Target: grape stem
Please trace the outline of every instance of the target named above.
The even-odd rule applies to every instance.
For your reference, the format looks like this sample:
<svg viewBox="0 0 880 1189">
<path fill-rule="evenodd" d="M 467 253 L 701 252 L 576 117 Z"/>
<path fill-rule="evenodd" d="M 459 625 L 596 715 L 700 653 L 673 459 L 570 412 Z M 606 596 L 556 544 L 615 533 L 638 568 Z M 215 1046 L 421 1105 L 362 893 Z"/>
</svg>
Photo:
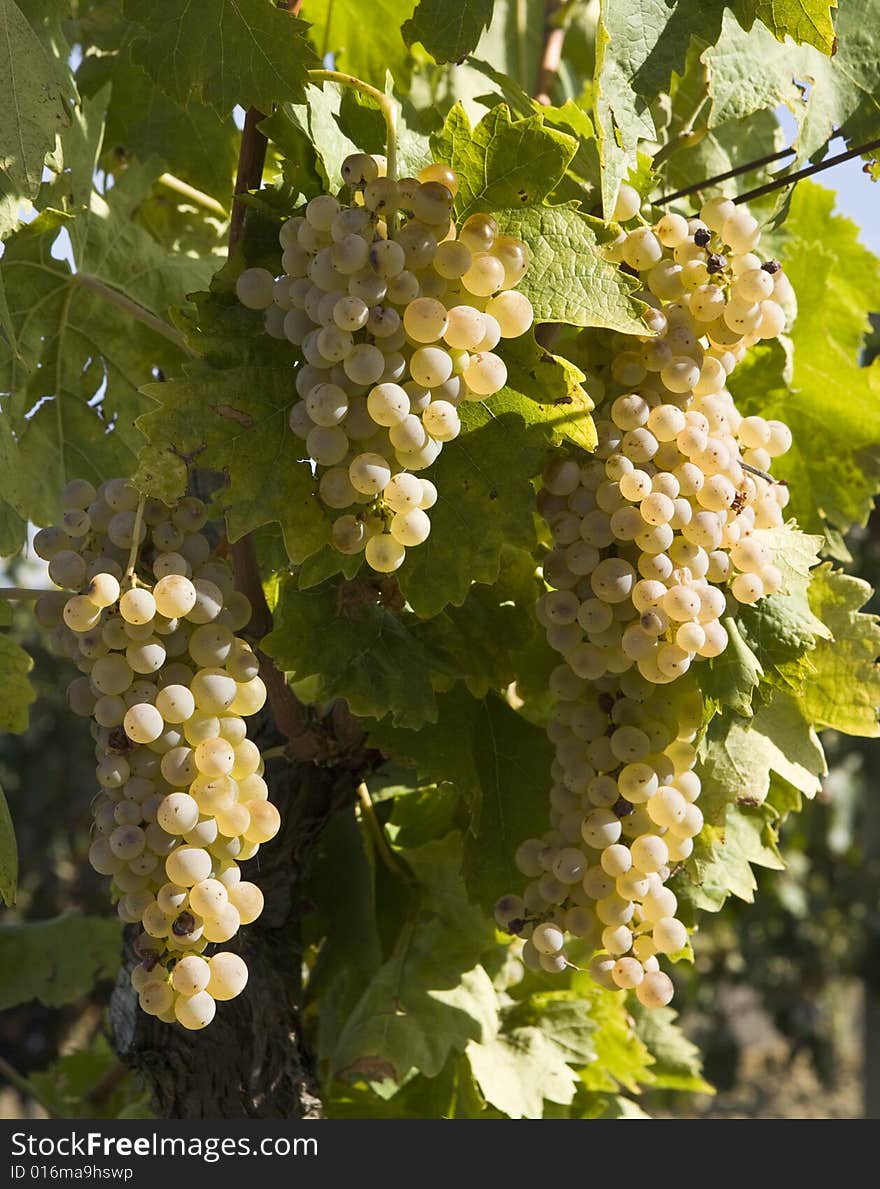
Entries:
<svg viewBox="0 0 880 1189">
<path fill-rule="evenodd" d="M 767 472 L 750 464 L 741 461 L 740 464 L 743 470 L 763 479 L 769 483 L 780 485 L 785 485 L 785 481 L 777 479 Z"/>
<path fill-rule="evenodd" d="M 7 601 L 36 599 L 48 593 L 53 593 L 52 588 L 29 588 L 11 587 L 9 588 L 0 588 L 0 600 Z"/>
<path fill-rule="evenodd" d="M 373 99 L 379 107 L 385 120 L 387 137 L 386 142 L 387 176 L 392 182 L 397 180 L 397 166 L 398 104 L 392 97 L 358 78 L 349 74 L 332 70 L 316 69 L 308 71 L 308 77 L 313 83 L 330 82 L 359 91 Z"/>
<path fill-rule="evenodd" d="M 171 173 L 162 173 L 158 179 L 159 184 L 175 192 L 182 197 L 207 210 L 224 220 L 230 216 L 227 210 L 212 196 L 193 187 Z"/>
<path fill-rule="evenodd" d="M 140 538 L 146 499 L 142 494 L 139 499 L 134 519 L 132 544 L 123 581 L 130 579 L 132 588 L 138 585 L 135 569 L 140 543 Z"/>
<path fill-rule="evenodd" d="M 357 787 L 356 791 L 361 815 L 371 837 L 375 851 L 392 875 L 411 886 L 415 886 L 417 882 L 412 872 L 393 852 L 389 844 L 383 828 L 376 815 L 374 805 L 366 783 L 362 781 Z"/>
</svg>

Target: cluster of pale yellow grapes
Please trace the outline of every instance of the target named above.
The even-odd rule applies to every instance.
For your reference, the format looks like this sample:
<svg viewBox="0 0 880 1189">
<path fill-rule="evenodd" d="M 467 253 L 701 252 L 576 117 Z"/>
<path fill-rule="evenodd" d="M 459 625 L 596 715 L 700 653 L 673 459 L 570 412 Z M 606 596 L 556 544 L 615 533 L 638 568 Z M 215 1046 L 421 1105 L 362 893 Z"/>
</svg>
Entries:
<svg viewBox="0 0 880 1189">
<path fill-rule="evenodd" d="M 768 474 L 773 459 L 791 447 L 791 435 L 784 423 L 739 414 L 725 381 L 750 346 L 783 331 L 792 294 L 779 264 L 756 256 L 759 226 L 749 213 L 725 199 L 713 199 L 695 220 L 667 213 L 654 225 L 623 232 L 611 252 L 642 280 L 649 334 L 637 341 L 619 336 L 604 344 L 594 335 L 589 384 L 598 406 L 596 456 L 585 461 L 560 454 L 546 469 L 538 503 L 553 542 L 542 566 L 548 590 L 538 601 L 537 614 L 562 662 L 550 679 L 556 705 L 547 731 L 555 747 L 549 834 L 521 845 L 516 864 L 531 881 L 523 896 L 504 896 L 495 908 L 499 924 L 526 937 L 523 959 L 532 969 L 565 970 L 565 933 L 596 952 L 589 969 L 606 988 L 632 989 L 646 1007 L 668 1004 L 674 990 L 657 957 L 682 951 L 688 941 L 667 877 L 690 854 L 703 822 L 694 743 L 701 719 L 701 699 L 685 677 L 692 664 L 719 656 L 729 644 L 723 618 L 782 589 L 782 576 L 774 561 L 772 530 L 780 526 L 789 491 Z M 638 214 L 638 196 L 625 187 L 616 214 L 624 222 Z"/>
<path fill-rule="evenodd" d="M 235 590 L 230 565 L 215 556 L 205 535 L 206 509 L 200 500 L 186 497 L 173 507 L 140 497 L 129 481 L 113 478 L 96 489 L 86 480 L 73 480 L 64 488 L 62 524 L 39 530 L 33 544 L 60 590 L 40 597 L 36 613 L 58 651 L 74 660 L 82 674 L 67 689 L 72 711 L 91 720 L 100 790 L 93 802 L 94 832 L 88 858 L 96 872 L 110 876 L 121 920 L 143 925 L 138 947 L 143 960 L 131 977 L 145 1012 L 193 1030 L 206 1026 L 215 1015 L 215 1001 L 234 998 L 246 986 L 248 968 L 236 953 L 207 949 L 227 941 L 262 912 L 263 897 L 257 885 L 241 879 L 240 862 L 251 858 L 280 828 L 279 812 L 269 800 L 259 748 L 248 738 L 244 718 L 259 711 L 267 697 L 254 652 L 236 633 L 251 619 L 249 600 Z"/>
<path fill-rule="evenodd" d="M 534 314 L 528 298 L 514 290 L 529 266 L 526 245 L 501 233 L 490 214 L 473 214 L 457 229 L 451 215 L 459 181 L 448 165 L 430 164 L 415 178 L 389 179 L 382 158 L 357 153 L 344 160 L 341 173 L 352 201 L 347 205 L 328 193 L 311 199 L 302 215 L 287 220 L 280 231 L 282 273 L 277 278 L 264 268 L 249 268 L 238 277 L 236 292 L 245 307 L 264 310 L 267 333 L 295 344 L 304 359 L 294 381 L 300 399 L 290 410 L 289 424 L 318 470 L 320 498 L 339 515 L 332 526 L 331 543 L 345 555 L 364 551 L 368 566 L 379 572 L 393 572 L 403 563 L 406 548 L 424 543 L 431 529 L 428 511 L 438 499 L 435 485 L 421 475 L 462 429 L 457 407 L 465 400 L 483 401 L 505 386 L 508 369 L 494 350 L 501 339 L 521 336 L 531 326 Z"/>
</svg>

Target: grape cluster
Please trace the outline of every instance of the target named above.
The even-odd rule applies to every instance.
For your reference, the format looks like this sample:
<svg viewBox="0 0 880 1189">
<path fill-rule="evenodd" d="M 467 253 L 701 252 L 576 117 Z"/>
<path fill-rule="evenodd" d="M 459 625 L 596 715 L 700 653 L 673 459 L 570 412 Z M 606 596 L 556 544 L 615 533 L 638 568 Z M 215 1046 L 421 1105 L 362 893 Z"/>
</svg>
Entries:
<svg viewBox="0 0 880 1189">
<path fill-rule="evenodd" d="M 421 475 L 462 429 L 457 407 L 465 400 L 481 401 L 499 391 L 508 379 L 504 361 L 493 351 L 501 339 L 521 336 L 533 323 L 533 311 L 528 298 L 514 290 L 529 266 L 526 245 L 501 233 L 490 214 L 473 214 L 457 230 L 451 215 L 458 182 L 453 170 L 437 162 L 424 168 L 417 178 L 388 179 L 384 159 L 356 153 L 343 162 L 342 177 L 352 201 L 347 205 L 329 193 L 318 196 L 280 228 L 283 274 L 276 278 L 265 268 L 248 268 L 237 278 L 236 293 L 246 307 L 265 310 L 266 332 L 299 348 L 303 357 L 295 382 L 300 399 L 290 410 L 289 423 L 318 470 L 320 500 L 336 514 L 330 540 L 342 554 L 363 553 L 374 571 L 392 573 L 403 563 L 406 548 L 424 543 L 431 529 L 428 511 L 438 499 L 435 485 Z"/>
<path fill-rule="evenodd" d="M 659 967 L 657 954 L 675 954 L 685 946 L 688 932 L 676 916 L 676 896 L 665 884 L 675 865 L 687 859 L 703 823 L 695 742 L 701 723 L 701 698 L 687 674 L 692 665 L 721 655 L 729 641 L 722 619 L 782 588 L 782 576 L 774 561 L 772 529 L 780 525 L 789 490 L 767 474 L 773 459 L 791 446 L 791 434 L 783 423 L 740 414 L 726 386 L 727 377 L 751 344 L 782 332 L 791 295 L 780 266 L 757 257 L 758 225 L 748 212 L 715 198 L 692 220 L 668 213 L 652 228 L 641 226 L 622 234 L 613 251 L 643 280 L 649 331 L 642 340 L 592 334 L 587 361 L 598 413 L 596 457 L 584 462 L 561 454 L 547 466 L 538 502 L 553 544 L 542 565 L 548 590 L 537 603 L 537 614 L 562 662 L 550 677 L 556 705 L 547 730 L 555 748 L 549 834 L 524 842 L 517 854 L 517 867 L 532 880 L 522 896 L 504 896 L 495 908 L 499 925 L 526 936 L 523 959 L 532 968 L 561 972 L 569 963 L 563 951 L 566 931 L 597 952 L 589 968 L 606 988 L 633 989 L 644 1006 L 662 1006 L 672 997 L 672 982 Z"/>
<path fill-rule="evenodd" d="M 73 480 L 64 488 L 62 524 L 39 530 L 33 544 L 60 590 L 40 597 L 36 610 L 57 651 L 73 659 L 83 674 L 69 685 L 68 698 L 73 712 L 91 719 L 100 790 L 93 802 L 94 831 L 88 859 L 99 874 L 110 876 L 120 918 L 145 930 L 137 942 L 142 961 L 130 976 L 143 1010 L 191 1030 L 205 1027 L 215 1015 L 215 1001 L 234 998 L 247 984 L 247 966 L 237 954 L 221 951 L 205 957 L 206 947 L 225 943 L 262 912 L 263 898 L 258 886 L 241 879 L 240 865 L 278 832 L 281 818 L 268 796 L 259 749 L 247 736 L 244 718 L 260 710 L 267 695 L 252 648 L 234 634 L 250 620 L 250 602 L 234 589 L 230 565 L 211 554 L 204 503 L 187 497 L 171 508 L 155 500 L 142 500 L 128 481 L 113 478 L 96 490 L 87 480 Z"/>
</svg>

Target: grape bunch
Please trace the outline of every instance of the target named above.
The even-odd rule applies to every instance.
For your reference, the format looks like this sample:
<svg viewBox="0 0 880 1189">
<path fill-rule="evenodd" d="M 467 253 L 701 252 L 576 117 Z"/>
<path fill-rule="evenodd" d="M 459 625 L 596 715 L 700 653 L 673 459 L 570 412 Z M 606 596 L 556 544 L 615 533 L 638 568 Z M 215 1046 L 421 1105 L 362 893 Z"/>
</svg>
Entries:
<svg viewBox="0 0 880 1189">
<path fill-rule="evenodd" d="M 499 925 L 526 937 L 523 959 L 531 969 L 565 970 L 565 932 L 597 952 L 589 967 L 595 979 L 607 988 L 633 989 L 644 1006 L 662 1006 L 672 997 L 672 982 L 659 967 L 658 954 L 677 954 L 688 942 L 674 893 L 666 883 L 676 865 L 689 857 L 702 824 L 696 744 L 703 706 L 689 669 L 722 654 L 729 641 L 723 620 L 784 586 L 773 552 L 774 529 L 781 525 L 789 491 L 768 473 L 773 459 L 791 447 L 791 434 L 783 423 L 740 414 L 725 382 L 750 345 L 782 332 L 793 296 L 779 264 L 757 257 L 758 226 L 751 214 L 717 198 L 705 205 L 698 220 L 665 214 L 656 225 L 623 232 L 612 252 L 643 280 L 649 334 L 638 340 L 592 332 L 585 361 L 597 407 L 597 451 L 587 462 L 560 453 L 547 465 L 537 502 L 553 543 L 542 564 L 548 591 L 537 601 L 537 615 L 562 662 L 550 676 L 555 705 L 547 730 L 554 747 L 549 834 L 521 845 L 515 862 L 530 881 L 523 896 L 505 896 L 495 908 Z"/>
<path fill-rule="evenodd" d="M 244 718 L 260 710 L 267 695 L 252 648 L 235 634 L 251 619 L 250 603 L 235 589 L 229 564 L 212 553 L 204 528 L 207 510 L 200 500 L 187 497 L 171 508 L 155 500 L 142 500 L 129 481 L 113 478 L 96 489 L 85 480 L 73 480 L 64 488 L 62 523 L 39 530 L 33 544 L 61 591 L 46 592 L 35 608 L 57 651 L 73 660 L 82 673 L 68 688 L 69 703 L 74 713 L 91 718 L 99 791 L 92 804 L 94 824 L 89 859 L 96 872 L 112 877 L 111 888 L 121 920 L 144 928 L 136 946 L 143 960 L 130 977 L 145 1012 L 192 1030 L 206 1026 L 215 1015 L 215 1001 L 233 999 L 247 984 L 247 964 L 235 953 L 207 949 L 224 943 L 261 914 L 264 899 L 258 886 L 242 879 L 239 863 L 252 857 L 280 828 L 279 812 L 269 800 L 259 748 L 248 738 Z"/>
<path fill-rule="evenodd" d="M 502 338 L 519 337 L 531 327 L 534 312 L 528 298 L 514 290 L 529 266 L 526 245 L 501 233 L 490 214 L 472 214 L 457 231 L 451 212 L 459 181 L 450 167 L 430 164 L 416 178 L 388 179 L 383 158 L 358 153 L 345 159 L 341 172 L 351 203 L 322 193 L 280 228 L 283 274 L 276 278 L 266 269 L 250 268 L 241 273 L 235 286 L 239 300 L 248 308 L 265 310 L 266 332 L 298 347 L 304 360 L 296 374 L 297 401 L 290 411 L 289 424 L 318 470 L 320 499 L 337 515 L 331 530 L 332 545 L 345 555 L 364 553 L 368 566 L 385 574 L 399 569 L 407 548 L 422 544 L 431 532 L 428 511 L 438 499 L 435 484 L 421 475 L 462 429 L 457 407 L 465 400 L 481 401 L 499 391 L 508 379 L 506 366 L 494 349 Z"/>
</svg>

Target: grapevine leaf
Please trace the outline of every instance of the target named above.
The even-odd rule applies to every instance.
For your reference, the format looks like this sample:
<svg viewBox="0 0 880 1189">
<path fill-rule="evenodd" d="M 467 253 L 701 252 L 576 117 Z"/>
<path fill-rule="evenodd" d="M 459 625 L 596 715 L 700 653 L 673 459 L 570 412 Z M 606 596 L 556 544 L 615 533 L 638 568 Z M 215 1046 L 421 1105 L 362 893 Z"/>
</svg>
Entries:
<svg viewBox="0 0 880 1189">
<path fill-rule="evenodd" d="M 18 877 L 18 856 L 14 826 L 3 790 L 0 787 L 0 898 L 8 907 L 13 904 L 16 896 Z"/>
<path fill-rule="evenodd" d="M 705 829 L 697 841 L 694 854 L 676 883 L 676 893 L 696 908 L 714 912 L 720 910 L 728 897 L 733 895 L 749 903 L 753 902 L 757 883 L 751 865 L 779 870 L 785 867 L 778 854 L 770 825 L 772 811 L 767 806 L 743 807 L 728 804 L 721 828 L 711 826 Z"/>
<path fill-rule="evenodd" d="M 573 1102 L 578 1082 L 572 1064 L 586 1064 L 596 1059 L 596 1052 L 591 1042 L 595 1026 L 586 1011 L 587 1005 L 570 992 L 552 992 L 533 996 L 507 1009 L 502 1015 L 501 1029 L 493 1039 L 480 1043 L 472 1042 L 467 1046 L 466 1053 L 479 1088 L 486 1100 L 510 1118 L 542 1118 L 545 1100 L 564 1105 Z"/>
<path fill-rule="evenodd" d="M 295 578 L 282 580 L 274 613 L 274 629 L 261 646 L 287 674 L 293 686 L 310 679 L 310 700 L 322 702 L 343 696 L 356 716 L 380 718 L 390 712 L 394 723 L 403 727 L 415 728 L 437 717 L 427 658 L 411 627 L 414 616 L 397 616 L 377 600 L 373 588 L 353 589 L 348 594 L 332 582 L 306 590 L 298 590 Z"/>
<path fill-rule="evenodd" d="M 722 620 L 728 636 L 728 643 L 723 653 L 707 665 L 699 666 L 698 678 L 701 691 L 705 698 L 715 705 L 729 707 L 739 714 L 745 716 L 751 716 L 752 695 L 764 674 L 760 661 L 742 635 L 735 620 L 727 616 Z"/>
<path fill-rule="evenodd" d="M 543 731 L 518 715 L 497 694 L 478 701 L 459 690 L 437 696 L 438 720 L 415 733 L 398 730 L 383 722 L 371 731 L 371 742 L 393 758 L 412 763 L 421 778 L 454 783 L 469 801 L 473 821 L 465 845 L 465 873 L 469 889 L 478 903 L 489 905 L 518 879 L 512 856 L 522 840 L 543 830 L 546 813 L 545 789 L 552 751 Z"/>
<path fill-rule="evenodd" d="M 176 0 L 156 0 L 147 7 L 136 0 L 125 0 L 124 15 L 141 28 L 132 48 L 132 55 L 164 91 L 183 106 L 194 94 L 224 117 L 236 104 L 270 110 L 273 101 L 300 98 L 308 69 L 317 62 L 305 36 L 305 23 L 264 0 L 203 0 L 198 5 L 189 0 L 182 5 Z"/>
<path fill-rule="evenodd" d="M 183 104 L 176 102 L 156 86 L 152 78 L 130 58 L 126 44 L 115 54 L 88 55 L 77 73 L 77 85 L 84 96 L 94 96 L 110 81 L 111 87 L 103 139 L 103 153 L 124 151 L 127 158 L 135 157 L 143 163 L 153 157 L 161 160 L 176 177 L 216 197 L 224 205 L 228 204 L 237 153 L 238 132 L 229 112 L 218 118 L 217 113 L 194 98 Z"/>
<path fill-rule="evenodd" d="M 553 421 L 539 404 L 509 389 L 503 389 L 489 403 L 469 402 L 459 407 L 463 429 L 453 448 L 444 450 L 429 473 L 439 492 L 438 502 L 431 511 L 432 532 L 424 544 L 409 552 L 399 574 L 400 587 L 416 613 L 424 618 L 437 614 L 449 603 L 462 604 L 474 582 L 493 584 L 498 576 L 502 551 L 506 545 L 530 550 L 536 544 L 531 477 L 541 471 L 552 436 Z"/>
<path fill-rule="evenodd" d="M 572 989 L 589 1004 L 589 1014 L 595 1026 L 592 1041 L 596 1051 L 596 1060 L 584 1065 L 579 1074 L 582 1085 L 588 1090 L 614 1092 L 622 1088 L 634 1093 L 638 1093 L 640 1085 L 652 1083 L 652 1057 L 646 1045 L 633 1030 L 625 998 L 616 993 L 600 988 L 585 971 L 573 974 L 571 981 Z"/>
<path fill-rule="evenodd" d="M 852 0 L 841 8 L 836 23 L 837 51 L 831 60 L 812 43 L 798 46 L 791 41 L 779 42 L 765 29 L 757 25 L 747 34 L 726 14 L 720 38 L 702 56 L 709 70 L 712 109 L 709 124 L 714 126 L 785 102 L 800 125 L 796 146 L 799 158 L 820 157 L 833 133 L 838 131 L 851 146 L 876 136 L 877 111 L 880 106 L 880 72 L 877 67 L 876 34 L 878 14 L 877 0 Z M 803 89 L 804 80 L 810 84 L 808 93 Z"/>
<path fill-rule="evenodd" d="M 56 918 L 38 922 L 0 925 L 0 965 L 5 972 L 0 991 L 0 1011 L 36 999 L 49 1008 L 73 1002 L 86 993 L 101 979 L 114 978 L 119 966 L 122 941 L 122 924 L 118 919 L 85 916 L 76 911 L 69 911 Z"/>
<path fill-rule="evenodd" d="M 496 994 L 488 975 L 479 962 L 480 955 L 492 942 L 492 931 L 487 920 L 470 903 L 458 876 L 461 860 L 461 835 L 456 833 L 405 852 L 405 856 L 421 890 L 414 899 L 390 957 L 376 972 L 339 1034 L 331 1065 L 342 1077 L 401 1080 L 413 1068 L 428 1077 L 437 1076 L 452 1052 L 463 1050 L 469 1041 L 491 1037 L 497 1026 Z"/>
<path fill-rule="evenodd" d="M 705 792 L 701 805 L 709 822 L 723 820 L 723 808 L 729 803 L 761 805 L 770 787 L 771 772 L 775 772 L 811 798 L 820 788 L 819 776 L 826 772 L 823 753 L 813 726 L 803 714 L 800 701 L 780 691 L 773 691 L 769 701 L 755 711 L 751 720 L 727 714 L 712 721 L 703 747 L 701 771 Z"/>
<path fill-rule="evenodd" d="M 192 458 L 198 465 L 227 474 L 228 485 L 217 497 L 226 514 L 229 536 L 233 542 L 260 525 L 277 520 L 281 525 L 288 554 L 297 563 L 318 550 L 327 539 L 327 524 L 315 494 L 315 481 L 307 461 L 299 461 L 286 420 L 294 396 L 291 369 L 264 367 L 239 367 L 226 370 L 194 369 L 187 378 L 146 386 L 144 392 L 162 406 L 137 422 L 153 447 L 160 447 L 179 457 Z"/>
<path fill-rule="evenodd" d="M 28 676 L 33 667 L 32 659 L 20 646 L 5 634 L 0 634 L 0 732 L 22 734 L 28 727 L 28 708 L 35 700 L 36 696 Z"/>
<path fill-rule="evenodd" d="M 762 22 L 780 42 L 788 36 L 798 43 L 806 43 L 814 46 L 828 56 L 835 52 L 836 44 L 831 12 L 837 8 L 837 0 L 759 0 L 735 0 L 734 10 L 745 28 L 750 31 L 755 20 Z"/>
<path fill-rule="evenodd" d="M 829 637 L 820 641 L 811 657 L 816 668 L 803 693 L 803 714 L 820 728 L 826 727 L 858 736 L 877 736 L 880 732 L 877 722 L 877 709 L 880 704 L 880 674 L 876 660 L 880 653 L 880 622 L 876 616 L 861 613 L 860 609 L 871 595 L 870 586 L 860 579 L 831 569 L 830 565 L 824 565 L 814 576 L 809 591 L 811 608 L 829 630 Z"/>
<path fill-rule="evenodd" d="M 787 375 L 786 357 L 780 344 L 758 346 L 731 377 L 730 386 L 742 413 L 782 419 L 793 430 L 793 449 L 774 462 L 774 472 L 789 482 L 792 493 L 790 509 L 805 530 L 821 533 L 826 521 L 841 531 L 867 519 L 880 484 L 880 362 L 866 368 L 857 366 L 869 310 L 880 308 L 880 265 L 875 257 L 857 242 L 857 227 L 849 220 L 832 214 L 835 194 L 811 183 L 801 183 L 792 200 L 785 251 L 785 269 L 798 296 L 799 310 L 791 335 L 794 351 L 790 380 Z"/>
<path fill-rule="evenodd" d="M 684 75 L 692 37 L 713 48 L 718 43 L 721 57 L 728 57 L 733 86 L 736 82 L 736 55 L 726 52 L 731 41 L 745 49 L 741 74 L 745 74 L 754 62 L 756 82 L 759 87 L 758 64 L 765 75 L 773 75 L 772 62 L 793 50 L 799 64 L 816 61 L 827 71 L 827 59 L 813 45 L 830 54 L 833 41 L 829 3 L 778 3 L 774 0 L 738 0 L 732 5 L 689 0 L 638 0 L 626 5 L 603 0 L 597 29 L 594 89 L 597 136 L 602 174 L 603 208 L 608 215 L 613 209 L 619 186 L 635 162 L 639 140 L 656 140 L 654 117 L 657 96 L 669 90 L 673 74 Z M 865 11 L 860 12 L 861 26 L 866 32 L 853 54 L 854 66 L 846 92 L 854 97 L 858 89 L 871 91 L 867 76 L 876 68 L 876 55 L 866 51 L 867 30 L 873 26 Z M 813 78 L 815 72 L 801 68 L 787 70 L 788 79 Z M 788 36 L 811 43 L 801 48 L 791 43 L 781 48 L 776 39 Z M 743 106 L 742 115 L 755 112 L 768 103 L 767 99 Z M 761 26 L 752 27 L 755 20 L 768 20 L 773 34 Z M 847 8 L 873 4 L 877 0 L 859 0 L 858 4 Z M 755 58 L 755 46 L 762 46 L 762 57 Z M 838 21 L 842 53 L 845 40 Z M 752 29 L 747 37 L 740 26 Z M 854 34 L 859 24 L 852 22 Z"/>
<path fill-rule="evenodd" d="M 410 19 L 404 23 L 401 31 L 408 46 L 419 41 L 438 63 L 459 62 L 475 49 L 482 35 L 492 20 L 494 0 L 458 0 L 451 4 L 443 0 L 420 0 Z"/>
<path fill-rule="evenodd" d="M 27 522 L 4 499 L 0 498 L 0 557 L 9 557 L 18 551 L 26 542 Z"/>
<path fill-rule="evenodd" d="M 447 117 L 443 129 L 432 138 L 432 146 L 437 160 L 448 163 L 455 171 L 460 183 L 455 202 L 456 218 L 463 219 L 478 211 L 498 212 L 507 208 L 518 209 L 538 204 L 550 194 L 561 179 L 577 149 L 577 142 L 573 137 L 547 127 L 539 113 L 513 120 L 506 104 L 496 105 L 473 129 L 462 104 L 456 104 Z"/>
<path fill-rule="evenodd" d="M 534 308 L 536 322 L 560 322 L 578 326 L 597 326 L 629 334 L 644 334 L 645 328 L 640 316 L 642 305 L 631 296 L 638 284 L 602 257 L 600 247 L 601 223 L 569 207 L 534 207 L 529 209 L 498 211 L 495 215 L 502 233 L 523 238 L 530 250 L 532 264 L 517 288 L 529 298 Z"/>
<path fill-rule="evenodd" d="M 137 469 L 132 477 L 132 482 L 143 495 L 158 499 L 170 506 L 184 494 L 186 490 L 188 477 L 186 464 L 184 460 L 166 450 L 151 446 L 144 446 L 139 455 Z"/>
<path fill-rule="evenodd" d="M 699 1050 L 676 1024 L 677 1013 L 669 1008 L 647 1009 L 631 999 L 629 1003 L 635 1022 L 635 1032 L 648 1048 L 654 1060 L 651 1070 L 653 1088 L 679 1091 L 689 1093 L 714 1093 L 713 1088 L 701 1077 L 701 1063 Z"/>
<path fill-rule="evenodd" d="M 435 671 L 433 679 L 435 688 L 439 688 L 463 677 L 470 693 L 477 698 L 484 698 L 491 689 L 503 689 L 516 677 L 518 670 L 518 651 L 528 646 L 538 631 L 532 608 L 539 592 L 533 557 L 524 551 L 504 548 L 498 581 L 492 585 L 474 584 L 461 607 L 448 607 L 442 614 L 415 626 L 415 631 L 428 653 Z"/>
<path fill-rule="evenodd" d="M 785 145 L 782 129 L 773 111 L 761 109 L 730 120 L 722 121 L 721 113 L 712 108 L 700 121 L 699 132 L 691 132 L 694 111 L 704 110 L 710 99 L 710 85 L 716 100 L 722 84 L 706 61 L 711 51 L 701 42 L 694 42 L 689 49 L 685 74 L 680 78 L 674 78 L 671 87 L 669 118 L 663 129 L 668 155 L 663 163 L 664 189 L 669 192 L 685 188 L 697 178 L 718 176 L 763 157 L 769 157 Z M 768 167 L 759 166 L 713 186 L 713 190 L 732 197 L 768 180 Z"/>
<path fill-rule="evenodd" d="M 567 206 L 545 207 L 538 205 L 558 186 L 577 148 L 578 140 L 548 127 L 539 113 L 512 120 L 506 104 L 497 104 L 474 129 L 460 103 L 451 110 L 441 131 L 431 139 L 436 157 L 454 167 L 461 181 L 455 209 L 462 219 L 476 210 L 491 210 L 502 232 L 523 239 L 531 250 L 531 266 L 517 288 L 532 300 L 537 320 L 601 326 L 627 333 L 641 333 L 644 329 L 638 318 L 639 305 L 629 296 L 637 285 L 600 256 L 599 246 L 605 225 Z"/>
<path fill-rule="evenodd" d="M 170 305 L 182 301 L 189 286 L 207 277 L 210 266 L 161 249 L 150 236 L 95 195 L 91 208 L 72 219 L 50 208 L 8 240 L 0 269 L 17 338 L 18 355 L 0 341 L 0 385 L 5 394 L 0 422 L 0 456 L 6 469 L 4 496 L 18 514 L 43 524 L 57 517 L 59 493 L 70 476 L 77 475 L 97 481 L 131 470 L 132 456 L 142 441 L 133 420 L 148 404 L 138 390 L 155 367 L 170 371 L 180 366 L 181 348 L 166 336 L 174 331 L 161 321 Z M 61 228 L 69 232 L 76 268 L 50 254 Z M 116 295 L 142 306 L 146 322 L 113 301 Z"/>
<path fill-rule="evenodd" d="M 316 906 L 318 928 L 325 938 L 308 981 L 307 993 L 310 1003 L 319 1003 L 319 1050 L 322 1060 L 330 1055 L 342 1025 L 382 961 L 381 946 L 376 918 L 376 904 L 371 865 L 366 852 L 364 835 L 356 820 L 352 805 L 333 815 L 322 833 L 309 875 L 308 898 Z"/>
<path fill-rule="evenodd" d="M 552 411 L 558 441 L 566 440 L 588 451 L 594 450 L 597 443 L 595 427 L 590 414 L 595 405 L 581 386 L 585 376 L 577 367 L 562 357 L 552 355 L 538 344 L 533 335 L 525 335 L 499 346 L 499 352 L 508 367 L 507 387 L 525 395 Z"/>
<path fill-rule="evenodd" d="M 329 51 L 333 56 L 335 68 L 384 89 L 387 70 L 399 85 L 406 88 L 409 84 L 411 59 L 401 33 L 402 23 L 412 12 L 412 0 L 376 0 L 369 11 L 369 31 L 365 30 L 365 16 L 363 6 L 358 0 L 334 0 L 330 5 L 324 0 L 305 0 L 300 10 L 302 18 L 311 23 L 309 35 L 313 45 L 323 60 Z"/>
<path fill-rule="evenodd" d="M 118 1057 L 104 1034 L 98 1031 L 86 1047 L 77 1049 L 62 1056 L 47 1069 L 29 1074 L 29 1080 L 40 1094 L 42 1102 L 51 1109 L 54 1117 L 68 1119 L 83 1118 L 155 1118 L 149 1108 L 150 1097 L 148 1092 L 140 1088 L 133 1071 L 119 1078 Z"/>
<path fill-rule="evenodd" d="M 4 235 L 17 224 L 19 201 L 34 197 L 40 187 L 44 157 L 55 145 L 55 138 L 71 122 L 67 106 L 69 87 L 64 86 L 59 68 L 49 49 L 33 29 L 14 0 L 0 0 L 0 23 L 3 27 L 0 42 L 0 88 L 4 97 L 4 115 L 0 137 L 0 234 Z"/>
</svg>

